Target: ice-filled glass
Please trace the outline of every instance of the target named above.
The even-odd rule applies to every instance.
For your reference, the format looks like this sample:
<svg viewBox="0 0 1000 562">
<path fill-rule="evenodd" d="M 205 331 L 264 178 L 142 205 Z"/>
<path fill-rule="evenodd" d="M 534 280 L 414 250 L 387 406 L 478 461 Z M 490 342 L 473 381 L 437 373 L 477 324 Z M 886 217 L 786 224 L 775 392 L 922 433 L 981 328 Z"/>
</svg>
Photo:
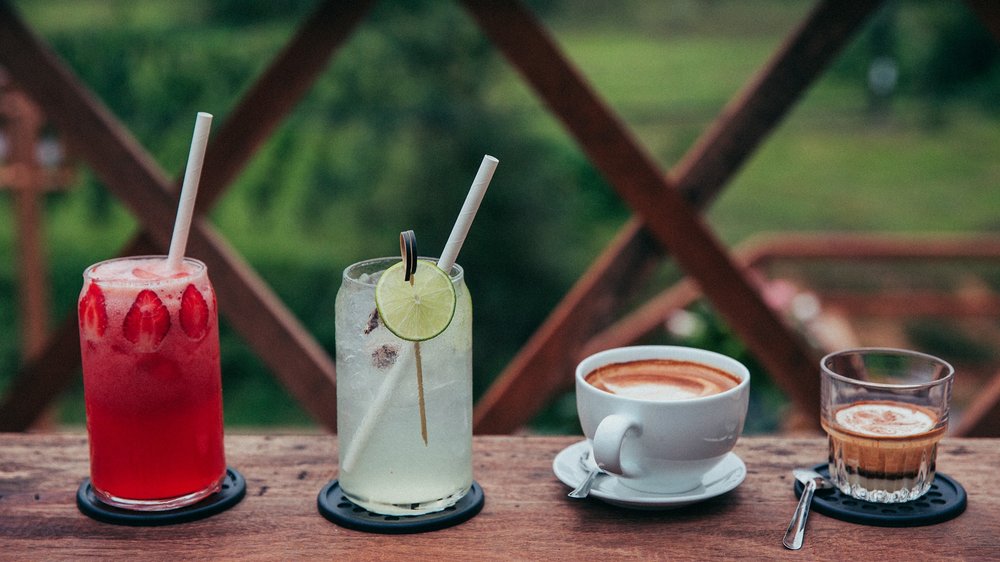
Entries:
<svg viewBox="0 0 1000 562">
<path fill-rule="evenodd" d="M 215 294 L 204 263 L 187 257 L 178 271 L 167 271 L 165 255 L 111 259 L 86 268 L 78 306 L 87 424 L 89 437 L 92 487 L 100 501 L 122 508 L 144 511 L 166 510 L 192 504 L 219 490 L 225 475 L 219 341 Z"/>
<path fill-rule="evenodd" d="M 375 302 L 375 286 L 383 271 L 400 262 L 400 257 L 366 260 L 346 267 L 336 301 L 336 347 L 339 456 L 339 485 L 346 496 L 354 503 L 376 513 L 391 515 L 415 515 L 442 510 L 458 502 L 472 486 L 472 318 L 471 303 L 462 268 L 455 264 L 449 272 L 456 294 L 455 313 L 448 327 L 434 338 L 418 342 L 403 340 L 392 333 L 380 319 Z M 422 365 L 423 408 L 427 423 L 422 424 L 417 362 Z"/>
</svg>

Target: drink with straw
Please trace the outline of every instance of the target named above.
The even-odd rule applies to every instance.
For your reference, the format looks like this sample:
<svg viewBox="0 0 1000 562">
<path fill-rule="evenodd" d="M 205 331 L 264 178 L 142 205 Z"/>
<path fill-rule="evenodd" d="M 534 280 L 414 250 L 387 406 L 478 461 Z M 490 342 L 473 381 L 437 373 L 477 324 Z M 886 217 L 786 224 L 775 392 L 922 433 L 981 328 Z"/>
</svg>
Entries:
<svg viewBox="0 0 1000 562">
<path fill-rule="evenodd" d="M 199 112 L 168 256 L 126 257 L 97 263 L 84 271 L 84 282 L 78 303 L 80 338 L 91 465 L 91 486 L 97 499 L 116 507 L 142 511 L 162 511 L 193 504 L 219 490 L 227 472 L 224 455 L 219 342 L 215 293 L 203 262 L 183 257 L 212 115 Z"/>
<path fill-rule="evenodd" d="M 439 261 L 417 260 L 415 245 L 406 232 L 401 238 L 402 258 L 379 258 L 352 264 L 344 272 L 336 303 L 336 355 L 338 382 L 339 485 L 350 501 L 372 512 L 389 515 L 417 515 L 446 509 L 459 501 L 472 486 L 472 305 L 462 269 L 454 261 L 498 161 L 487 155 Z"/>
<path fill-rule="evenodd" d="M 387 327 L 376 310 L 375 285 L 391 266 L 401 263 L 399 258 L 383 258 L 360 262 L 346 268 L 336 302 L 336 355 L 338 379 L 338 433 L 341 453 L 340 486 L 351 501 L 373 512 L 396 515 L 418 514 L 446 508 L 462 498 L 472 483 L 471 436 L 472 400 L 471 301 L 460 266 L 452 266 L 449 282 L 454 290 L 454 314 L 448 327 L 435 337 L 417 343 L 400 338 Z M 379 396 L 378 389 L 387 380 L 399 379 L 391 390 L 386 408 L 352 463 L 345 462 L 346 452 L 360 446 L 361 424 Z M 425 419 L 423 424 L 420 415 L 420 394 L 416 374 L 418 345 L 420 350 Z M 414 277 L 417 284 L 434 267 L 433 263 L 421 262 Z"/>
<path fill-rule="evenodd" d="M 110 259 L 87 268 L 79 302 L 80 336 L 91 459 L 91 483 L 96 496 L 107 504 L 134 510 L 164 510 L 194 503 L 218 490 L 225 475 L 219 345 L 215 295 L 203 262 L 187 258 L 179 271 L 165 270 L 166 256 Z"/>
</svg>

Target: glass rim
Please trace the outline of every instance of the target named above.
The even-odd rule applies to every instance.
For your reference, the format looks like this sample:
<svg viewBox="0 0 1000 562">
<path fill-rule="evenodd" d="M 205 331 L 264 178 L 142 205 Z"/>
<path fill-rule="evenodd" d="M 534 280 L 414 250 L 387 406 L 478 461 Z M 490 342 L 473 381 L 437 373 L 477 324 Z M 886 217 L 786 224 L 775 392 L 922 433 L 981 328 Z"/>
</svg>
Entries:
<svg viewBox="0 0 1000 562">
<path fill-rule="evenodd" d="M 835 380 L 866 388 L 885 390 L 912 390 L 930 388 L 950 383 L 953 378 L 955 371 L 954 367 L 948 362 L 936 356 L 917 351 L 898 348 L 884 347 L 860 347 L 836 351 L 828 354 L 820 360 L 821 374 Z M 834 357 L 852 355 L 878 355 L 917 358 L 927 362 L 943 366 L 945 370 L 944 376 L 922 383 L 899 384 L 874 382 L 861 380 L 842 375 L 832 370 L 828 364 Z"/>
<path fill-rule="evenodd" d="M 356 277 L 350 277 L 349 272 L 356 269 L 377 264 L 381 262 L 391 262 L 386 267 L 372 271 L 372 273 L 386 269 L 391 265 L 402 260 L 400 256 L 383 256 L 385 257 L 372 258 L 359 261 L 351 264 L 344 268 L 342 275 L 343 281 L 365 286 L 375 287 L 376 282 L 361 281 Z M 464 277 L 464 269 L 456 262 L 449 273 L 449 276 L 453 283 L 456 283 Z M 430 261 L 436 265 L 437 258 L 429 256 L 418 256 L 418 260 L 425 261 Z"/>
<path fill-rule="evenodd" d="M 152 254 L 154 255 L 120 256 L 100 261 L 93 264 L 84 269 L 83 274 L 84 280 L 104 284 L 117 284 L 125 286 L 149 286 L 173 283 L 178 282 L 177 278 L 171 277 L 152 279 L 141 279 L 133 278 L 129 279 L 117 278 L 102 278 L 93 276 L 92 272 L 98 267 L 115 262 L 123 261 L 154 260 L 168 260 L 168 255 Z M 195 266 L 195 270 L 190 273 L 192 277 L 200 274 L 207 273 L 208 268 L 206 264 L 199 259 L 186 256 L 182 258 L 184 262 Z"/>
</svg>

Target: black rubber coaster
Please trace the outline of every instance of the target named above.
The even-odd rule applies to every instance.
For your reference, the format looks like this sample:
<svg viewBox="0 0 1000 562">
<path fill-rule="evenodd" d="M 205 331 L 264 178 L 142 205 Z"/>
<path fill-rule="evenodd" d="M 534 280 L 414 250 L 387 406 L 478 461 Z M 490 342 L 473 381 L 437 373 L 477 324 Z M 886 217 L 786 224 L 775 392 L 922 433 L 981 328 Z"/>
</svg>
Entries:
<svg viewBox="0 0 1000 562">
<path fill-rule="evenodd" d="M 475 516 L 483 507 L 485 499 L 482 489 L 477 482 L 473 482 L 469 492 L 454 505 L 442 511 L 427 514 L 410 516 L 394 516 L 371 513 L 349 501 L 341 492 L 338 480 L 333 480 L 322 489 L 317 500 L 319 512 L 327 519 L 343 527 L 361 531 L 385 534 L 408 534 L 438 530 L 459 524 Z"/>
<path fill-rule="evenodd" d="M 176 524 L 199 520 L 224 511 L 240 502 L 246 493 L 246 482 L 242 475 L 235 469 L 228 467 L 220 491 L 213 494 L 192 505 L 165 511 L 138 511 L 119 508 L 101 502 L 94 493 L 89 478 L 85 479 L 79 487 L 77 495 L 77 506 L 82 513 L 94 519 L 107 523 L 132 526 L 159 526 Z"/>
<path fill-rule="evenodd" d="M 869 502 L 854 498 L 837 490 L 818 490 L 813 498 L 812 509 L 825 515 L 845 521 L 867 525 L 889 527 L 902 527 L 932 525 L 946 521 L 958 516 L 965 510 L 967 503 L 967 495 L 964 489 L 958 482 L 944 474 L 937 473 L 929 491 L 918 499 L 902 503 L 885 504 Z M 822 463 L 812 468 L 825 477 L 829 478 L 829 467 L 827 463 Z M 800 497 L 805 486 L 796 480 L 794 486 L 796 496 Z"/>
</svg>

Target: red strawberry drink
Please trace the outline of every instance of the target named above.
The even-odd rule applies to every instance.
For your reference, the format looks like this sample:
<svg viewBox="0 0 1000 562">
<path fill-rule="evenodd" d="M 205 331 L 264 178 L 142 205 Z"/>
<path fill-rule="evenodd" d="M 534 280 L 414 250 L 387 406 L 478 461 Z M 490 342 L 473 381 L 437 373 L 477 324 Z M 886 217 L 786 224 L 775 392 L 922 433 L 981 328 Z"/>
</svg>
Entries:
<svg viewBox="0 0 1000 562">
<path fill-rule="evenodd" d="M 192 504 L 218 490 L 225 475 L 219 344 L 215 295 L 203 262 L 185 258 L 180 272 L 166 272 L 166 258 L 159 256 L 114 259 L 93 265 L 84 272 L 84 283 L 79 302 L 79 321 L 91 464 L 91 483 L 97 497 L 109 504 L 133 510 L 164 510 Z"/>
</svg>

